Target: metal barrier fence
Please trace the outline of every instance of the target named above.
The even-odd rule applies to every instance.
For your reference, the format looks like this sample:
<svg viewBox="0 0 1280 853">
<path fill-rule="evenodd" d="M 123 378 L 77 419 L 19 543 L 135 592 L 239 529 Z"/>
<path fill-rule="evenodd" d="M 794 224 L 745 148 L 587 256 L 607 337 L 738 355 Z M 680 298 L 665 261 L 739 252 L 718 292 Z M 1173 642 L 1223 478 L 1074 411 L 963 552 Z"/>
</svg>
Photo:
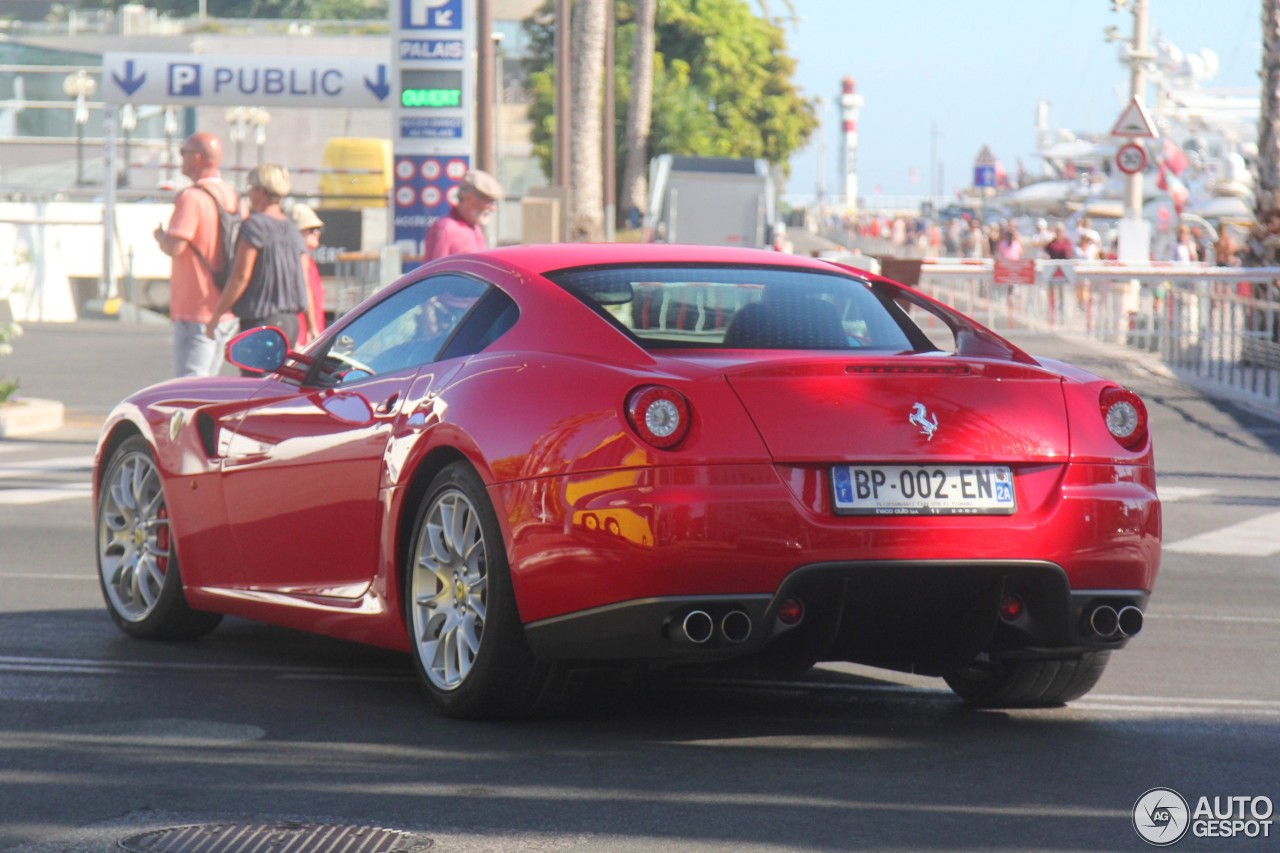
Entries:
<svg viewBox="0 0 1280 853">
<path fill-rule="evenodd" d="M 1073 335 L 1129 346 L 1155 354 L 1176 373 L 1268 407 L 1280 407 L 1280 268 L 1236 268 L 1178 264 L 1124 265 L 1111 262 L 1035 261 L 1035 283 L 998 284 L 991 260 L 927 259 L 922 263 L 919 288 L 978 319 L 998 332 L 1024 327 Z"/>
<path fill-rule="evenodd" d="M 1156 355 L 1176 373 L 1261 405 L 1280 409 L 1280 268 L 1233 268 L 1178 264 L 1124 265 L 1112 262 L 1034 261 L 1034 283 L 997 284 L 992 260 L 925 258 L 921 265 L 919 289 L 974 317 L 999 333 L 1030 328 L 1128 346 Z M 339 256 L 326 295 L 326 308 L 338 317 L 399 275 L 400 257 L 394 246 L 381 253 L 350 253 Z"/>
</svg>

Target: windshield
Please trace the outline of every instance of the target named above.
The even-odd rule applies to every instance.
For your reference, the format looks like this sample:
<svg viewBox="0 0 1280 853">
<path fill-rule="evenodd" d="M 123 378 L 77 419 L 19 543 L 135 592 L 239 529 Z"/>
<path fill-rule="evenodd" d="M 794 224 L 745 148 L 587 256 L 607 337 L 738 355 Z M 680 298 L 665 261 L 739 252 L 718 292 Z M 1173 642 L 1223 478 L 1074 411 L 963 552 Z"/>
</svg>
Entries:
<svg viewBox="0 0 1280 853">
<path fill-rule="evenodd" d="M 546 276 L 603 314 L 646 348 L 696 347 L 732 349 L 878 349 L 898 351 L 913 349 L 907 328 L 910 323 L 901 310 L 873 292 L 864 281 L 844 276 L 797 270 L 751 267 L 631 267 L 565 270 Z"/>
</svg>

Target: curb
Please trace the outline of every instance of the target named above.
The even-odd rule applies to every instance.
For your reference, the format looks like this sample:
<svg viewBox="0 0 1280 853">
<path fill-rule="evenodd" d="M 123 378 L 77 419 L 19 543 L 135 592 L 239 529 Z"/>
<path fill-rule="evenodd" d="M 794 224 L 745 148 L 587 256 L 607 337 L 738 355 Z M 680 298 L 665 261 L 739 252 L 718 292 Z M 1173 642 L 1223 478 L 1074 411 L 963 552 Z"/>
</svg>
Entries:
<svg viewBox="0 0 1280 853">
<path fill-rule="evenodd" d="M 0 405 L 0 438 L 9 438 L 33 435 L 58 429 L 63 427 L 65 408 L 62 402 L 44 399 L 15 397 L 6 403 Z"/>
</svg>

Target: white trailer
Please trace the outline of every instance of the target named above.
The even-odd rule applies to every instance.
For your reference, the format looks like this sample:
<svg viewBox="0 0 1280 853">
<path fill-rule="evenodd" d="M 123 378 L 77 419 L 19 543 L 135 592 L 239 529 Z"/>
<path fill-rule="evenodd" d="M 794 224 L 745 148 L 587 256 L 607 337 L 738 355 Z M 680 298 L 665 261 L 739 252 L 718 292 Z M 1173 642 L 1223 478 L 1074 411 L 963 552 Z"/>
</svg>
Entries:
<svg viewBox="0 0 1280 853">
<path fill-rule="evenodd" d="M 650 239 L 656 242 L 765 248 L 771 247 L 777 224 L 774 184 L 767 161 L 759 159 L 711 158 L 661 155 L 650 163 L 650 204 L 645 223 Z"/>
</svg>

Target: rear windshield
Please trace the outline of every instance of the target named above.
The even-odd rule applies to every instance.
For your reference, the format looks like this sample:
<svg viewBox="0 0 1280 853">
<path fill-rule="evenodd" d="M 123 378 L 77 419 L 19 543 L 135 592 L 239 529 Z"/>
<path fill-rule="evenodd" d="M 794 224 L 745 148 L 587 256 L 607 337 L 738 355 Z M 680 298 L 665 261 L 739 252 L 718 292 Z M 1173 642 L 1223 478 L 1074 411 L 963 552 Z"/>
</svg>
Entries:
<svg viewBox="0 0 1280 853">
<path fill-rule="evenodd" d="M 770 267 L 617 267 L 566 270 L 546 276 L 607 317 L 647 348 L 691 346 L 732 349 L 807 349 L 838 350 L 871 348 L 899 351 L 912 349 L 906 326 L 910 322 L 896 306 L 879 298 L 862 280 L 836 275 Z"/>
</svg>

